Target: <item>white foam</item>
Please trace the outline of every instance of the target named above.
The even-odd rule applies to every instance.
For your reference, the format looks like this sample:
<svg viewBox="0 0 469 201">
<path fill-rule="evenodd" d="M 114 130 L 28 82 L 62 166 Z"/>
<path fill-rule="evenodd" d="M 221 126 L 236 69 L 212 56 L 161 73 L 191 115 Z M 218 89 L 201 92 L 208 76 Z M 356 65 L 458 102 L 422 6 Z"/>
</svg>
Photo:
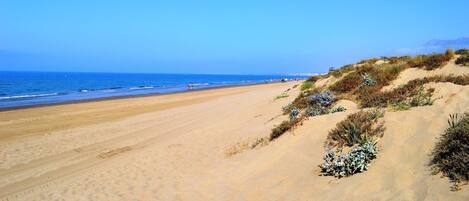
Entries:
<svg viewBox="0 0 469 201">
<path fill-rule="evenodd" d="M 36 94 L 22 95 L 10 96 L 0 97 L 0 100 L 4 100 L 17 99 L 34 98 L 39 97 L 51 96 L 60 95 L 57 93 L 48 93 L 46 94 Z"/>
</svg>

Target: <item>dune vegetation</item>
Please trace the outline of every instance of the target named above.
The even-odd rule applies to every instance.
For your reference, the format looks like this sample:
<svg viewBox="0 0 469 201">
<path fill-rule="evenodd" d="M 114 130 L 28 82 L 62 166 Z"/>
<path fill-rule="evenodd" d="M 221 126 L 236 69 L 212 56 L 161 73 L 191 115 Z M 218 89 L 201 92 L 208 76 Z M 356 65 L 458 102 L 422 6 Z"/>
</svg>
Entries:
<svg viewBox="0 0 469 201">
<path fill-rule="evenodd" d="M 458 190 L 461 183 L 469 181 L 469 112 L 464 114 L 456 114 L 450 115 L 450 119 L 448 121 L 448 127 L 438 141 L 432 153 L 431 165 L 436 170 L 435 173 L 441 172 L 450 179 L 454 183 L 453 190 Z"/>
<path fill-rule="evenodd" d="M 464 66 L 469 66 L 469 49 L 461 49 L 457 51 L 456 50 L 456 55 L 457 54 L 460 56 L 456 59 L 455 64 L 456 64 Z"/>
<path fill-rule="evenodd" d="M 325 162 L 319 166 L 323 175 L 328 176 L 343 177 L 366 171 L 371 161 L 376 158 L 378 150 L 377 145 L 377 140 L 383 136 L 384 132 L 384 123 L 380 120 L 384 114 L 382 110 L 372 109 L 374 110 L 362 111 L 348 115 L 346 119 L 338 123 L 334 129 L 329 132 L 325 145 L 327 151 L 323 158 Z"/>
<path fill-rule="evenodd" d="M 394 112 L 411 109 L 415 107 L 432 105 L 437 99 L 434 95 L 435 89 L 427 84 L 443 82 L 459 85 L 469 85 L 469 75 L 446 75 L 440 74 L 413 79 L 403 85 L 384 90 L 385 87 L 391 85 L 399 76 L 402 71 L 412 68 L 433 71 L 441 68 L 452 61 L 459 65 L 468 65 L 469 53 L 467 49 L 455 51 L 448 49 L 445 53 L 425 55 L 375 58 L 360 61 L 356 64 L 349 64 L 337 69 L 332 69 L 326 74 L 311 77 L 304 82 L 298 95 L 294 100 L 283 108 L 283 114 L 290 117 L 272 129 L 269 140 L 276 140 L 289 131 L 301 125 L 304 120 L 311 117 L 333 113 L 347 111 L 345 107 L 336 104 L 338 100 L 348 100 L 357 103 L 361 110 L 349 115 L 329 132 L 325 145 L 324 161 L 319 166 L 321 170 L 321 175 L 338 177 L 338 178 L 350 176 L 367 170 L 372 160 L 378 157 L 379 146 L 377 141 L 384 136 L 385 129 L 383 118 L 385 109 Z M 452 117 L 450 127 L 445 132 L 433 151 L 432 166 L 456 183 L 468 180 L 469 148 L 467 136 L 469 115 L 467 113 L 456 120 Z M 328 79 L 334 81 L 325 85 L 316 85 L 319 81 Z"/>
</svg>

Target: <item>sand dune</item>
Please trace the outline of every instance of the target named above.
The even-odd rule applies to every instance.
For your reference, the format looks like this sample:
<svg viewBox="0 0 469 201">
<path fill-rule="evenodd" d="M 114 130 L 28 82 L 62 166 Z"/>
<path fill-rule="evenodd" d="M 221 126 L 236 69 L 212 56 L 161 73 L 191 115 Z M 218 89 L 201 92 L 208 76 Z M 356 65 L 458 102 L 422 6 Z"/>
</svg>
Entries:
<svg viewBox="0 0 469 201">
<path fill-rule="evenodd" d="M 391 83 L 390 85 L 383 87 L 382 91 L 390 90 L 395 88 L 401 85 L 403 85 L 412 80 L 427 77 L 439 75 L 446 76 L 452 75 L 454 76 L 465 75 L 469 75 L 469 68 L 460 66 L 455 64 L 454 62 L 457 58 L 453 58 L 452 60 L 442 67 L 434 70 L 429 71 L 427 70 L 416 68 L 409 68 L 400 73 L 398 78 Z"/>
<path fill-rule="evenodd" d="M 297 82 L 271 84 L 228 88 L 167 95 L 79 103 L 0 112 L 0 197 L 4 200 L 206 200 L 420 200 L 469 200 L 469 187 L 456 192 L 450 191 L 451 183 L 445 178 L 432 174 L 427 165 L 431 150 L 446 126 L 446 119 L 450 113 L 469 111 L 469 86 L 461 86 L 448 83 L 429 83 L 436 89 L 434 97 L 441 97 L 431 106 L 417 107 L 407 111 L 387 112 L 385 118 L 386 131 L 379 143 L 380 152 L 367 172 L 341 179 L 319 176 L 319 167 L 324 151 L 323 145 L 329 130 L 348 115 L 358 110 L 357 105 L 350 101 L 343 100 L 336 103 L 347 108 L 346 112 L 337 113 L 309 118 L 303 125 L 266 146 L 248 150 L 230 157 L 225 156 L 226 149 L 241 141 L 268 136 L 272 127 L 288 117 L 281 115 L 281 107 L 292 101 L 299 92 L 298 87 L 293 89 Z M 453 72 L 465 74 L 467 70 L 455 65 L 443 67 L 439 72 L 408 69 L 392 84 L 396 86 L 416 77 Z M 289 97 L 277 100 L 273 99 L 289 88 Z"/>
</svg>

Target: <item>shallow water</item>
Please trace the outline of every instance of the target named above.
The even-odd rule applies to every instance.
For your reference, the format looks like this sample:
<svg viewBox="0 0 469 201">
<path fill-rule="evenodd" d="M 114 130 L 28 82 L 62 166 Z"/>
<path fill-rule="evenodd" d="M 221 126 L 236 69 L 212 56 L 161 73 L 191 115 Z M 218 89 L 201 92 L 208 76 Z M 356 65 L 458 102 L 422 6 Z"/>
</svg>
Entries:
<svg viewBox="0 0 469 201">
<path fill-rule="evenodd" d="M 112 97 L 179 92 L 183 91 L 218 87 L 273 82 L 285 78 L 289 79 L 306 78 L 301 76 L 265 75 L 224 75 L 180 74 L 142 74 L 120 73 L 74 73 L 52 72 L 0 72 L 0 108 L 7 108 L 47 104 Z"/>
</svg>

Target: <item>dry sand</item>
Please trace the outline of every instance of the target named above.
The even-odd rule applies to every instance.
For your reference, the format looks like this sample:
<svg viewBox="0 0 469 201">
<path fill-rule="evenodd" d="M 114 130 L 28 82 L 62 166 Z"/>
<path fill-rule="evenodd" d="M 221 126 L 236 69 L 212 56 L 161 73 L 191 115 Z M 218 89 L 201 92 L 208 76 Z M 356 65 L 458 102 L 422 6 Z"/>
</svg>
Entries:
<svg viewBox="0 0 469 201">
<path fill-rule="evenodd" d="M 0 197 L 4 200 L 186 200 L 194 201 L 221 200 L 237 201 L 246 200 L 296 200 L 300 201 L 331 200 L 469 200 L 469 188 L 454 192 L 450 191 L 451 184 L 447 179 L 432 175 L 427 165 L 430 152 L 437 138 L 444 130 L 449 113 L 469 111 L 469 86 L 460 86 L 447 83 L 429 84 L 436 87 L 436 96 L 443 96 L 433 106 L 413 108 L 407 111 L 386 113 L 385 118 L 387 130 L 379 143 L 380 153 L 367 172 L 342 179 L 319 176 L 319 167 L 324 151 L 323 144 L 330 129 L 347 115 L 357 110 L 356 104 L 349 101 L 339 101 L 348 111 L 311 118 L 300 127 L 266 146 L 227 157 L 224 152 L 231 146 L 241 141 L 268 136 L 272 127 L 288 117 L 281 115 L 281 107 L 292 101 L 298 93 L 298 87 L 288 92 L 290 97 L 273 101 L 275 97 L 298 83 L 291 82 L 210 90 L 177 94 L 79 103 L 0 112 Z"/>
</svg>

